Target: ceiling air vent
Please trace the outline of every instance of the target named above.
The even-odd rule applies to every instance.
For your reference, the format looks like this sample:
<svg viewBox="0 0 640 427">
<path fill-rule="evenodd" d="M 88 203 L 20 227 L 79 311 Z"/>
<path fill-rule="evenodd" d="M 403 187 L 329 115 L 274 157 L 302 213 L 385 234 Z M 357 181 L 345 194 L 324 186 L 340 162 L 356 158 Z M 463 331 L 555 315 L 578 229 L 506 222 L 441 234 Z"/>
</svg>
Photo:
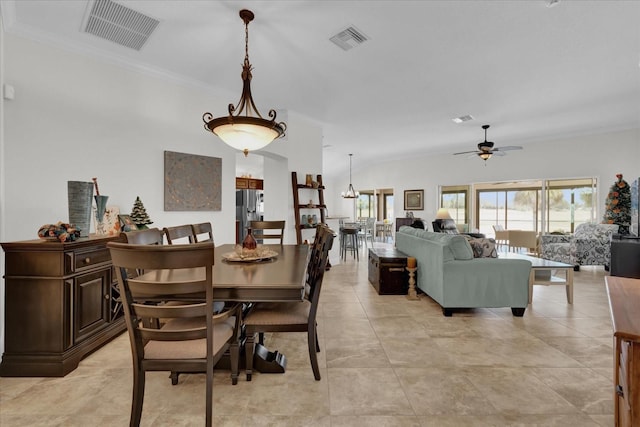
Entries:
<svg viewBox="0 0 640 427">
<path fill-rule="evenodd" d="M 451 119 L 456 123 L 461 123 L 473 120 L 475 119 L 470 115 L 465 115 L 463 116 L 458 117 Z"/>
<path fill-rule="evenodd" d="M 341 48 L 346 51 L 363 43 L 369 39 L 369 38 L 356 28 L 352 26 L 350 26 L 332 37 L 329 40 Z"/>
<path fill-rule="evenodd" d="M 99 37 L 132 49 L 139 50 L 143 47 L 148 38 L 158 25 L 159 21 L 141 13 L 110 0 L 95 0 L 92 5 L 89 3 L 91 9 L 89 13 L 84 31 Z"/>
</svg>

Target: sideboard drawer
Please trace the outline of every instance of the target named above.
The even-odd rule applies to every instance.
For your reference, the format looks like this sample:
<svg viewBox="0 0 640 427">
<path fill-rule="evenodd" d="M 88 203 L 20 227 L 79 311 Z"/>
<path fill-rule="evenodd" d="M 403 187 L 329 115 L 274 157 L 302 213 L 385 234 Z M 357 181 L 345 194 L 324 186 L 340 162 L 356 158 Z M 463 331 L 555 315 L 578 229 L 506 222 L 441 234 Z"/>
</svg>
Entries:
<svg viewBox="0 0 640 427">
<path fill-rule="evenodd" d="M 79 250 L 71 252 L 72 251 L 66 253 L 67 259 L 70 260 L 66 264 L 69 269 L 66 273 L 69 274 L 86 270 L 101 264 L 109 263 L 111 262 L 109 250 L 104 247 L 100 248 L 90 248 L 87 250 Z"/>
</svg>

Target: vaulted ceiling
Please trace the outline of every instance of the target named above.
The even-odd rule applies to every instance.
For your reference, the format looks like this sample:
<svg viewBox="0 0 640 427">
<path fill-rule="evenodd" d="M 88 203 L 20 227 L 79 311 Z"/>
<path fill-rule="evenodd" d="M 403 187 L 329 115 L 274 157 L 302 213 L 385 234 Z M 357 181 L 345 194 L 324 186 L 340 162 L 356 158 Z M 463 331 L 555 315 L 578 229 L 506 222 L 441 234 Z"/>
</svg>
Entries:
<svg viewBox="0 0 640 427">
<path fill-rule="evenodd" d="M 228 91 L 228 102 L 210 106 L 210 111 L 224 115 L 227 103 L 236 103 L 241 91 L 240 71 L 244 53 L 244 26 L 237 13 L 242 8 L 252 9 L 256 17 L 249 27 L 249 55 L 254 68 L 252 86 L 255 102 L 264 116 L 270 108 L 282 109 L 309 117 L 323 126 L 325 174 L 348 169 L 348 153 L 354 153 L 354 170 L 390 159 L 471 150 L 483 139 L 482 124 L 491 124 L 490 139 L 501 145 L 526 145 L 537 141 L 640 127 L 640 1 L 558 1 L 541 0 L 523 1 L 339 1 L 323 0 L 243 1 L 166 0 L 116 1 L 159 22 L 140 51 L 85 33 L 84 24 L 94 0 L 1 1 L 0 5 L 5 30 L 100 58 L 173 78 L 200 87 Z M 346 51 L 330 41 L 331 37 L 348 27 L 356 28 L 369 40 Z M 451 118 L 470 114 L 475 119 L 457 125 Z"/>
</svg>

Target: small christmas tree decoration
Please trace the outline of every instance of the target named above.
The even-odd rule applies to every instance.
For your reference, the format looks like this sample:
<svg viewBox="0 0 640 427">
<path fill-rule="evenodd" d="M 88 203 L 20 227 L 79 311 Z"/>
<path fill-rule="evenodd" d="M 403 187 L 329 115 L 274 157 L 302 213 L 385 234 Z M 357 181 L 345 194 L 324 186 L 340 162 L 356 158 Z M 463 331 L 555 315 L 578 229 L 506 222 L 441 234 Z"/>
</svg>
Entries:
<svg viewBox="0 0 640 427">
<path fill-rule="evenodd" d="M 148 229 L 147 224 L 154 224 L 150 219 L 142 202 L 138 196 L 135 201 L 130 216 L 132 220 L 136 225 L 140 229 Z"/>
<path fill-rule="evenodd" d="M 630 208 L 631 210 L 631 193 L 629 184 L 623 180 L 623 174 L 616 174 L 617 180 L 611 187 L 606 200 L 606 207 L 603 222 L 610 224 L 617 224 L 619 227 L 618 234 L 629 234 L 629 230 L 631 219 Z"/>
</svg>

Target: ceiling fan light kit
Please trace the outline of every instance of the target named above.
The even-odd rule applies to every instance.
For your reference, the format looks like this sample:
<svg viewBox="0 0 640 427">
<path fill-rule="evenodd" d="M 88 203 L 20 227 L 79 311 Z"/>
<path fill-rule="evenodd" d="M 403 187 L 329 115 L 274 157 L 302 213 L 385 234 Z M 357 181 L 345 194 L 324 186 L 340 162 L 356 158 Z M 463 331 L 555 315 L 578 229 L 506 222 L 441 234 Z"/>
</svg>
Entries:
<svg viewBox="0 0 640 427">
<path fill-rule="evenodd" d="M 483 160 L 484 160 L 486 166 L 486 161 L 492 157 L 493 155 L 502 156 L 506 155 L 505 151 L 514 150 L 519 150 L 523 148 L 520 146 L 510 146 L 498 147 L 494 148 L 494 142 L 488 141 L 487 138 L 487 130 L 491 125 L 483 125 L 482 128 L 484 130 L 485 136 L 484 141 L 477 144 L 478 150 L 454 153 L 454 155 L 467 154 L 475 154 Z"/>
<path fill-rule="evenodd" d="M 249 61 L 248 50 L 248 24 L 254 19 L 254 15 L 250 10 L 242 9 L 239 14 L 245 25 L 245 55 L 242 72 L 243 88 L 240 100 L 236 106 L 229 104 L 228 109 L 229 115 L 216 118 L 209 112 L 204 113 L 203 118 L 205 129 L 215 134 L 230 146 L 243 152 L 246 157 L 249 151 L 257 150 L 266 146 L 274 140 L 285 135 L 286 127 L 285 122 L 276 122 L 276 112 L 273 108 L 268 113 L 270 120 L 263 118 L 259 112 L 252 97 L 250 85 L 252 74 L 252 66 Z"/>
</svg>

